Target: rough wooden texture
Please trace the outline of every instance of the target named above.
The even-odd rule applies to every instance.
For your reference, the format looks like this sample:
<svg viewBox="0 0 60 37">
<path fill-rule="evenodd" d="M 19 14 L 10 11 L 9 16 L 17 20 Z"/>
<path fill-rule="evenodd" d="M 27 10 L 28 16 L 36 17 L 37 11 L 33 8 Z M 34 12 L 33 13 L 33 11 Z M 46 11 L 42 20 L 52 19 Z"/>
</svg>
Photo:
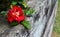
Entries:
<svg viewBox="0 0 60 37">
<path fill-rule="evenodd" d="M 43 37 L 51 37 L 53 28 L 55 17 L 56 15 L 58 2 L 56 2 L 56 3 L 53 9 L 52 14 L 50 18 L 48 23 L 47 24 L 44 35 Z M 56 0 L 56 1 L 57 1 L 57 0 Z"/>
</svg>

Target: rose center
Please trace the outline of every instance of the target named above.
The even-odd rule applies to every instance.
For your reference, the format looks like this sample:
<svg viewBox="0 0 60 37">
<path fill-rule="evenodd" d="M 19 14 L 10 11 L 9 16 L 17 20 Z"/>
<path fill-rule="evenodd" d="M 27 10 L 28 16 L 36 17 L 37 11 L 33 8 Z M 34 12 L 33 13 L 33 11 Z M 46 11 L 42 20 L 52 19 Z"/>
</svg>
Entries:
<svg viewBox="0 0 60 37">
<path fill-rule="evenodd" d="M 17 17 L 19 17 L 20 13 L 18 12 L 16 12 L 14 13 L 11 14 Z"/>
</svg>

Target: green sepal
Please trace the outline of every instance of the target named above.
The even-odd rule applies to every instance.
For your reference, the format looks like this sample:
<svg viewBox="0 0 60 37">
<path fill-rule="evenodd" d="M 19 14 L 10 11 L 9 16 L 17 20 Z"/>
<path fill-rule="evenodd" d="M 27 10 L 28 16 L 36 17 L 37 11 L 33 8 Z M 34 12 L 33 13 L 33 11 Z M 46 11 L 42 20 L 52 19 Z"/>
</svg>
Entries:
<svg viewBox="0 0 60 37">
<path fill-rule="evenodd" d="M 10 22 L 10 27 L 13 27 L 19 24 L 16 22 L 12 22 L 11 24 Z"/>
<path fill-rule="evenodd" d="M 25 20 L 22 22 L 20 23 L 27 28 L 29 31 L 31 28 L 31 26 L 29 22 Z"/>
</svg>

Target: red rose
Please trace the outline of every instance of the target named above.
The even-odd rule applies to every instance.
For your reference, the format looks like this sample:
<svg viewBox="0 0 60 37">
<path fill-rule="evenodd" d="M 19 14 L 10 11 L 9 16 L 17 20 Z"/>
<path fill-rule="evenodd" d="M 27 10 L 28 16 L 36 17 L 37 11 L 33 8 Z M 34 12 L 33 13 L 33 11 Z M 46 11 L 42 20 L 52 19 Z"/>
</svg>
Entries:
<svg viewBox="0 0 60 37">
<path fill-rule="evenodd" d="M 7 17 L 9 22 L 12 23 L 10 22 L 17 21 L 18 23 L 24 20 L 25 18 L 25 16 L 24 16 L 22 8 L 19 6 L 13 6 L 13 8 L 9 10 Z"/>
</svg>

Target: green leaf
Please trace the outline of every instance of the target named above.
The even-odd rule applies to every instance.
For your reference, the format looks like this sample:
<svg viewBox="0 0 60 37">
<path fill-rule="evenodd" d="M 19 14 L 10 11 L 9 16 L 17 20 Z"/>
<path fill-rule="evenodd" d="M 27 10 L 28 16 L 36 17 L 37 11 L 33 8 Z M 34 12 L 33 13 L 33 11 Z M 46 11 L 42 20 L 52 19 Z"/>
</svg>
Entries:
<svg viewBox="0 0 60 37">
<path fill-rule="evenodd" d="M 27 12 L 27 11 L 25 8 L 24 13 L 25 16 Z"/>
<path fill-rule="evenodd" d="M 23 3 L 19 1 L 18 3 L 21 4 Z"/>
<path fill-rule="evenodd" d="M 27 3 L 26 2 L 22 2 L 22 4 L 25 8 L 28 7 Z"/>
<path fill-rule="evenodd" d="M 26 3 L 27 2 L 18 2 L 18 6 L 19 4 L 22 8 L 23 6 L 23 10 L 24 9 L 28 7 Z"/>
<path fill-rule="evenodd" d="M 31 28 L 31 26 L 29 22 L 28 21 L 24 21 L 20 23 L 23 24 L 26 28 L 30 30 Z"/>
<path fill-rule="evenodd" d="M 27 9 L 29 10 L 24 10 L 24 14 L 26 15 L 30 15 L 34 13 L 35 10 L 33 9 Z"/>
<path fill-rule="evenodd" d="M 22 2 L 24 0 L 11 0 L 13 1 L 17 1 L 18 3 L 18 1 Z"/>
<path fill-rule="evenodd" d="M 11 27 L 18 25 L 18 23 L 17 22 L 13 22 L 11 23 L 10 24 Z"/>
<path fill-rule="evenodd" d="M 26 2 L 28 0 L 23 0 L 23 2 Z"/>
<path fill-rule="evenodd" d="M 18 3 L 16 1 L 11 1 L 13 2 L 10 4 L 15 5 Z"/>
<path fill-rule="evenodd" d="M 0 14 L 4 17 L 6 17 L 8 12 L 9 11 L 2 11 Z"/>
<path fill-rule="evenodd" d="M 21 2 L 24 0 L 17 0 Z"/>
<path fill-rule="evenodd" d="M 35 10 L 31 9 L 25 14 L 27 15 L 31 15 L 34 11 Z"/>
</svg>

